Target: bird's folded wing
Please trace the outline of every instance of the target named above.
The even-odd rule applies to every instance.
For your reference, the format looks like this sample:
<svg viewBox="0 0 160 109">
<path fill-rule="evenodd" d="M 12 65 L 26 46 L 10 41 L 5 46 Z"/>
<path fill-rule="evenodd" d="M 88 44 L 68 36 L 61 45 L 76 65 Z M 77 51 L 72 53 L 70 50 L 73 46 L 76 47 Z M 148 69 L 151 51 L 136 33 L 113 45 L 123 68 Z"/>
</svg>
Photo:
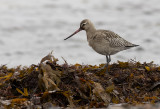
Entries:
<svg viewBox="0 0 160 109">
<path fill-rule="evenodd" d="M 132 47 L 135 45 L 127 41 L 121 37 L 117 34 L 111 31 L 105 31 L 104 34 L 103 32 L 101 36 L 106 40 L 109 42 L 110 47 Z"/>
</svg>

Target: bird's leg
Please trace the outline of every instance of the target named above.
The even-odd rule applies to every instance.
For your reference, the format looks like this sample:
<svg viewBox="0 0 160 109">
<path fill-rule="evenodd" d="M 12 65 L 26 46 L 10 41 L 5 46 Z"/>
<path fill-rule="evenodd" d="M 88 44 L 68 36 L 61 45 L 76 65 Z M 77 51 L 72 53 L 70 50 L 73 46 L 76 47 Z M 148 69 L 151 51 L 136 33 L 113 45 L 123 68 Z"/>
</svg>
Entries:
<svg viewBox="0 0 160 109">
<path fill-rule="evenodd" d="M 105 66 L 106 68 L 106 73 L 108 73 L 108 69 L 109 59 L 108 55 L 106 55 L 106 62 L 107 62 Z"/>
<path fill-rule="evenodd" d="M 107 61 L 106 66 L 106 72 L 107 74 L 109 69 L 108 68 L 109 63 L 111 60 L 110 55 L 106 55 L 106 63 Z"/>
<path fill-rule="evenodd" d="M 109 54 L 109 62 L 111 62 L 111 58 Z"/>
</svg>

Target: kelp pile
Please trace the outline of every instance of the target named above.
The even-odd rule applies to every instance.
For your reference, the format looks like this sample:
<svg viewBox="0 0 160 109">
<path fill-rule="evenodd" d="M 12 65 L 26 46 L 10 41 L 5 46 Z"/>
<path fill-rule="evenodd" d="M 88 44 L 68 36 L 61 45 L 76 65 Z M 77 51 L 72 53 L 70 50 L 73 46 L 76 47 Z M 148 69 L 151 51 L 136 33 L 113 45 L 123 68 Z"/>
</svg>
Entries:
<svg viewBox="0 0 160 109">
<path fill-rule="evenodd" d="M 58 59 L 57 59 L 50 53 L 41 60 L 40 64 L 27 67 L 18 66 L 17 68 L 8 68 L 4 65 L 0 67 L 0 108 L 46 108 L 52 107 L 85 108 L 97 108 L 106 107 L 111 104 L 126 103 L 132 105 L 151 103 L 155 103 L 159 102 L 160 90 L 159 86 L 160 76 L 160 67 L 152 63 L 144 63 L 136 62 L 132 60 L 128 62 L 119 62 L 109 65 L 109 74 L 104 73 L 106 69 L 99 69 L 105 65 L 103 64 L 98 66 L 86 65 L 74 64 L 76 65 L 69 65 L 65 60 L 64 64 L 60 65 L 57 63 Z"/>
</svg>

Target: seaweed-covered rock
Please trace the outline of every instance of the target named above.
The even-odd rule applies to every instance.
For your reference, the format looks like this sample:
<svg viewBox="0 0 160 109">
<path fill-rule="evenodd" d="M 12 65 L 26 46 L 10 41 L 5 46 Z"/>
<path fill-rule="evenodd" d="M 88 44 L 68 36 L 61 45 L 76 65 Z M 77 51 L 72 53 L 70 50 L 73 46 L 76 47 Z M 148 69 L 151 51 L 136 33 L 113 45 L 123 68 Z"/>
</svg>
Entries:
<svg viewBox="0 0 160 109">
<path fill-rule="evenodd" d="M 160 91 L 159 87 L 160 81 L 160 67 L 152 63 L 142 63 L 133 61 L 126 62 L 122 62 L 114 63 L 109 66 L 109 74 L 105 74 L 106 69 L 98 70 L 105 65 L 103 64 L 98 66 L 86 65 L 74 64 L 76 65 L 70 65 L 66 62 L 62 65 L 57 64 L 58 59 L 57 59 L 50 53 L 42 59 L 39 65 L 33 65 L 26 67 L 19 66 L 16 68 L 8 68 L 4 65 L 0 67 L 0 107 L 11 108 L 36 108 L 59 107 L 64 107 L 77 108 L 75 107 L 84 108 L 96 108 L 107 107 L 111 103 L 127 103 L 131 105 L 141 104 L 148 103 L 154 103 L 159 102 Z"/>
</svg>

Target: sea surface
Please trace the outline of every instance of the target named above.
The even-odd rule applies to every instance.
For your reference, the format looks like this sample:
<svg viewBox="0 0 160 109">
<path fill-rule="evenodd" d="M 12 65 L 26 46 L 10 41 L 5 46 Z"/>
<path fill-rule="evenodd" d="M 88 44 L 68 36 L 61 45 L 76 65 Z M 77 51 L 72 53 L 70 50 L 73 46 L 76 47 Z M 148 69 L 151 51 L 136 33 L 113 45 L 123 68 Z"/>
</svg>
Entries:
<svg viewBox="0 0 160 109">
<path fill-rule="evenodd" d="M 63 40 L 79 28 L 79 23 L 84 19 L 90 19 L 93 23 L 97 29 L 106 29 L 111 30 L 118 34 L 122 37 L 131 42 L 141 46 L 120 52 L 112 56 L 112 63 L 117 62 L 117 60 L 124 61 L 133 60 L 143 62 L 148 62 L 153 61 L 155 63 L 160 65 L 160 0 L 0 0 L 0 64 L 2 65 L 6 64 L 10 67 L 14 67 L 18 65 L 27 66 L 34 64 L 38 64 L 42 58 L 52 51 L 54 56 L 59 59 L 59 64 L 65 63 L 62 57 L 70 64 L 80 63 L 81 64 L 91 64 L 93 65 L 107 62 L 104 56 L 97 53 L 89 47 L 86 39 L 86 35 L 85 31 L 80 32 L 73 37 L 65 41 Z"/>
</svg>

